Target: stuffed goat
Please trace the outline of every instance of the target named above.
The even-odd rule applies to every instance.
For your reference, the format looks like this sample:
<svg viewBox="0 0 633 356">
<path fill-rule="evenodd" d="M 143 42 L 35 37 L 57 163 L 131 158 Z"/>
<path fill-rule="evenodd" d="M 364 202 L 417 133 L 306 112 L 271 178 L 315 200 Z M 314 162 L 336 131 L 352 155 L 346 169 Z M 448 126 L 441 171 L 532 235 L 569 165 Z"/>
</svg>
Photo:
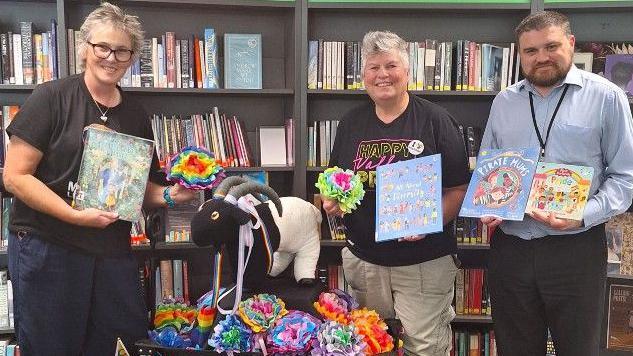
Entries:
<svg viewBox="0 0 633 356">
<path fill-rule="evenodd" d="M 213 198 L 202 204 L 191 222 L 191 232 L 193 241 L 199 246 L 212 246 L 217 250 L 224 246 L 234 270 L 234 275 L 239 284 L 240 268 L 245 289 L 260 289 L 267 275 L 276 276 L 286 269 L 294 257 L 294 277 L 299 284 L 314 284 L 316 267 L 320 251 L 319 233 L 322 219 L 320 211 L 312 204 L 296 197 L 279 198 L 276 192 L 270 187 L 239 177 L 228 177 L 217 187 Z M 254 205 L 247 199 L 245 195 L 258 193 L 264 195 L 271 200 L 265 203 Z"/>
</svg>

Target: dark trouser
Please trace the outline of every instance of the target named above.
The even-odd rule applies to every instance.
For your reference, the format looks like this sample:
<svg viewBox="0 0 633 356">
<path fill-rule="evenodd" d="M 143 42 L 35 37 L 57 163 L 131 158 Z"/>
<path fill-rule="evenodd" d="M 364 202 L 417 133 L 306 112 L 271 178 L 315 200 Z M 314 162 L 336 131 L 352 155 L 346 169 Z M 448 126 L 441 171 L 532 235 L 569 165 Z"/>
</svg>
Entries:
<svg viewBox="0 0 633 356">
<path fill-rule="evenodd" d="M 137 261 L 133 255 L 105 258 L 86 255 L 46 242 L 29 233 L 20 232 L 9 236 L 9 271 L 14 290 L 14 316 L 19 345 L 23 356 L 82 356 L 114 355 L 116 338 L 120 337 L 130 349 L 135 340 L 147 337 L 147 313 L 141 293 Z"/>
<path fill-rule="evenodd" d="M 558 356 L 599 356 L 600 332 L 606 277 L 606 243 L 604 225 L 599 225 L 585 232 L 573 235 L 548 236 L 530 241 L 504 234 L 498 227 L 493 238 L 489 260 L 489 282 L 495 335 L 500 356 L 534 356 L 545 355 L 547 330 L 550 329 Z"/>
</svg>

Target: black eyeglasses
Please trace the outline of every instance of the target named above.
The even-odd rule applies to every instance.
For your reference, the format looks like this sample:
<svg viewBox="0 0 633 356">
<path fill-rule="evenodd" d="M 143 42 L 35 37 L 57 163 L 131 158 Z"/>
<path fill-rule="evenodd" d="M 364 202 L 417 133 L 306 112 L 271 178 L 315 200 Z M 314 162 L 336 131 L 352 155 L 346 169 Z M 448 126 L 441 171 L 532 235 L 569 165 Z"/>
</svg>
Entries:
<svg viewBox="0 0 633 356">
<path fill-rule="evenodd" d="M 94 44 L 90 42 L 86 42 L 92 46 L 94 55 L 102 59 L 106 59 L 113 53 L 116 60 L 120 62 L 128 62 L 131 58 L 134 52 L 134 51 L 127 49 L 112 49 L 106 45 L 100 44 Z"/>
</svg>

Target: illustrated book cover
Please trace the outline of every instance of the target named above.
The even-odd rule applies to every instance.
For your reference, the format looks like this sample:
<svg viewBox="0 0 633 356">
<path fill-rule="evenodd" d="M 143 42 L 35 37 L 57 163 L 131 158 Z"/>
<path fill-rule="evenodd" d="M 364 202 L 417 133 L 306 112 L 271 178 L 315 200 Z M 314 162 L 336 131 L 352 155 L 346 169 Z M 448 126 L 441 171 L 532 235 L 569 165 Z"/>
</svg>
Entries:
<svg viewBox="0 0 633 356">
<path fill-rule="evenodd" d="M 225 58 L 224 62 L 225 68 L 225 88 L 230 89 L 262 89 L 262 47 L 261 34 L 224 34 L 224 44 Z"/>
<path fill-rule="evenodd" d="M 443 230 L 442 196 L 442 177 L 441 156 L 437 154 L 385 165 L 376 168 L 376 229 L 375 240 L 379 242 L 397 239 L 402 237 L 439 232 Z"/>
<path fill-rule="evenodd" d="M 84 149 L 77 182 L 78 186 L 74 200 L 74 206 L 80 210 L 92 208 L 119 213 L 119 219 L 133 222 L 138 220 L 141 216 L 141 210 L 150 168 L 154 146 L 153 141 L 100 128 L 88 127 L 84 133 Z"/>
<path fill-rule="evenodd" d="M 581 220 L 587 200 L 590 187 L 593 176 L 593 168 L 589 167 L 551 163 L 539 162 L 536 173 L 533 179 L 527 206 L 526 213 L 535 211 L 556 213 L 559 218 L 577 220 Z"/>
<path fill-rule="evenodd" d="M 523 221 L 523 219 L 532 180 L 536 171 L 539 152 L 537 148 L 527 148 L 510 150 L 497 149 L 491 150 L 482 150 L 479 155 L 459 215 L 465 217 L 473 217 L 492 216 L 507 220 Z"/>
<path fill-rule="evenodd" d="M 607 345 L 607 349 L 629 351 L 633 351 L 633 286 L 616 284 L 611 284 L 609 290 L 608 301 L 609 305 L 608 310 Z"/>
</svg>

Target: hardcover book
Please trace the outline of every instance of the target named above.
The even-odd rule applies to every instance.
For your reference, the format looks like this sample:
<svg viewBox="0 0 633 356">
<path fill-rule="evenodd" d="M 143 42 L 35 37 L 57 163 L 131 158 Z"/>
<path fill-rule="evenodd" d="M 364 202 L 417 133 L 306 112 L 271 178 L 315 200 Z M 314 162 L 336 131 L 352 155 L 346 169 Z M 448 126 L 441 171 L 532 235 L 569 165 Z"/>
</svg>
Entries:
<svg viewBox="0 0 633 356">
<path fill-rule="evenodd" d="M 508 220 L 522 221 L 531 185 L 536 169 L 539 152 L 537 148 L 526 148 L 511 150 L 482 150 L 479 155 L 459 215 L 465 217 L 473 217 L 492 216 Z"/>
<path fill-rule="evenodd" d="M 262 89 L 262 57 L 261 34 L 224 34 L 225 68 L 225 88 L 230 89 Z"/>
<path fill-rule="evenodd" d="M 585 205 L 587 201 L 589 190 L 593 176 L 593 168 L 581 166 L 539 162 L 536 173 L 534 177 L 526 210 L 526 214 L 535 211 L 556 213 L 557 217 L 575 220 L 581 220 Z"/>
<path fill-rule="evenodd" d="M 610 284 L 608 299 L 609 306 L 608 310 L 607 345 L 607 349 L 629 351 L 633 351 L 633 286 L 614 284 Z"/>
<path fill-rule="evenodd" d="M 133 222 L 138 220 L 141 216 L 141 211 L 153 153 L 153 141 L 92 126 L 85 129 L 84 148 L 77 182 L 78 186 L 73 205 L 80 210 L 92 208 L 119 213 L 119 219 Z"/>
<path fill-rule="evenodd" d="M 397 239 L 403 237 L 438 232 L 443 230 L 441 156 L 437 154 L 376 167 L 376 227 L 375 240 L 379 242 Z"/>
</svg>

